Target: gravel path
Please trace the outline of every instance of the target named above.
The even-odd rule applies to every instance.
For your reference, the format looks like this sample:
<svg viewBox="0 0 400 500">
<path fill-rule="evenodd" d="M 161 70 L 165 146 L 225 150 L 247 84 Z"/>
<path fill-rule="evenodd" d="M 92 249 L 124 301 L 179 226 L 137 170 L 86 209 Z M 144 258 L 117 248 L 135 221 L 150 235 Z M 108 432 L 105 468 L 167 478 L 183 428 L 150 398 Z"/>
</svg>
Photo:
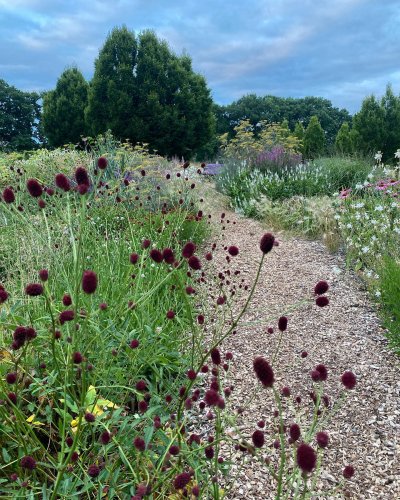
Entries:
<svg viewBox="0 0 400 500">
<path fill-rule="evenodd" d="M 318 494 L 315 498 L 400 499 L 400 398 L 399 359 L 388 350 L 382 329 L 359 279 L 345 270 L 343 259 L 336 255 L 330 255 L 321 243 L 276 234 L 279 245 L 267 256 L 253 300 L 236 335 L 231 336 L 224 347 L 233 352 L 235 361 L 230 372 L 235 388 L 229 401 L 229 408 L 236 410 L 241 407 L 245 411 L 237 416 L 237 425 L 249 441 L 260 419 L 266 420 L 266 439 L 265 456 L 271 458 L 271 464 L 277 463 L 278 453 L 272 446 L 274 438 L 271 430 L 275 406 L 271 398 L 271 391 L 258 391 L 250 403 L 246 403 L 257 385 L 252 368 L 253 358 L 260 354 L 271 361 L 278 339 L 279 333 L 267 334 L 267 326 L 276 327 L 278 317 L 287 313 L 289 306 L 311 296 L 316 282 L 324 278 L 330 285 L 328 307 L 319 308 L 309 303 L 287 314 L 289 322 L 274 369 L 277 389 L 289 385 L 292 396 L 284 401 L 288 414 L 295 405 L 294 396 L 302 395 L 304 414 L 312 410 L 313 404 L 309 395 L 312 385 L 309 373 L 319 363 L 325 363 L 329 372 L 324 391 L 334 403 L 342 389 L 340 377 L 345 370 L 351 370 L 357 375 L 357 387 L 348 394 L 346 402 L 325 428 L 331 439 L 323 457 L 321 480 L 317 483 Z M 237 245 L 241 252 L 233 260 L 248 284 L 253 281 L 260 257 L 259 238 L 267 230 L 259 222 L 241 217 L 224 209 L 221 197 L 207 184 L 205 188 L 205 213 L 211 213 L 216 226 L 215 242 L 219 245 Z M 274 498 L 274 484 L 267 470 L 263 468 L 249 455 L 235 452 L 230 478 L 236 477 L 228 498 L 255 499 Z M 351 463 L 357 472 L 338 493 L 329 493 L 343 480 L 342 469 Z M 226 266 L 225 252 L 216 252 L 216 262 Z M 221 210 L 226 212 L 224 223 L 220 222 Z M 308 352 L 306 359 L 301 357 L 302 350 Z M 244 297 L 238 300 L 238 307 L 243 303 Z M 286 423 L 296 421 L 290 416 Z"/>
</svg>

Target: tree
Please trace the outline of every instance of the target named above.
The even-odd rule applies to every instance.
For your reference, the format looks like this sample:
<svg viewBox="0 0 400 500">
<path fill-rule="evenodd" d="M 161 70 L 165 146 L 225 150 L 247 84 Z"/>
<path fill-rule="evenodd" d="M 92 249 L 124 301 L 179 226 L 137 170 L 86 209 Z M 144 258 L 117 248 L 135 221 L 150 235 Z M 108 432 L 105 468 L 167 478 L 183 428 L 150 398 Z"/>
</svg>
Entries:
<svg viewBox="0 0 400 500">
<path fill-rule="evenodd" d="M 85 134 L 85 107 L 87 106 L 88 90 L 88 85 L 82 74 L 77 68 L 73 67 L 64 71 L 58 79 L 55 90 L 46 92 L 43 97 L 43 103 L 42 122 L 44 132 L 51 146 L 56 147 L 69 143 L 77 143 L 81 136 Z"/>
<path fill-rule="evenodd" d="M 306 157 L 311 158 L 321 155 L 324 151 L 325 143 L 325 135 L 317 116 L 312 116 L 305 132 L 304 139 L 304 153 Z"/>
<path fill-rule="evenodd" d="M 361 151 L 367 154 L 381 150 L 383 145 L 385 124 L 384 117 L 384 111 L 376 99 L 374 95 L 366 97 L 362 103 L 361 110 L 353 117 L 353 128 L 357 133 L 359 138 L 358 142 L 358 146 Z"/>
<path fill-rule="evenodd" d="M 349 124 L 346 122 L 344 122 L 338 132 L 335 142 L 335 150 L 341 154 L 350 154 L 354 152 L 354 148 L 351 134 Z"/>
<path fill-rule="evenodd" d="M 396 97 L 393 92 L 391 85 L 389 83 L 386 88 L 386 93 L 382 98 L 380 103 L 384 114 L 383 140 L 380 148 L 382 151 L 384 156 L 384 160 L 393 159 L 395 151 L 400 147 L 400 97 Z"/>
<path fill-rule="evenodd" d="M 38 146 L 39 140 L 38 126 L 40 115 L 40 108 L 38 101 L 40 97 L 37 93 L 31 92 L 23 92 L 12 86 L 8 85 L 5 81 L 0 79 L 0 148 L 6 151 L 33 149 Z"/>
<path fill-rule="evenodd" d="M 86 116 L 94 135 L 109 129 L 119 138 L 128 139 L 133 143 L 142 142 L 148 143 L 151 149 L 168 156 L 177 155 L 188 158 L 199 148 L 208 142 L 214 133 L 215 123 L 210 92 L 203 77 L 193 72 L 190 58 L 186 55 L 178 56 L 173 53 L 166 42 L 158 39 L 153 31 L 144 31 L 137 37 L 125 28 L 114 28 L 100 52 L 95 64 L 95 71 L 89 94 L 89 103 Z"/>
</svg>

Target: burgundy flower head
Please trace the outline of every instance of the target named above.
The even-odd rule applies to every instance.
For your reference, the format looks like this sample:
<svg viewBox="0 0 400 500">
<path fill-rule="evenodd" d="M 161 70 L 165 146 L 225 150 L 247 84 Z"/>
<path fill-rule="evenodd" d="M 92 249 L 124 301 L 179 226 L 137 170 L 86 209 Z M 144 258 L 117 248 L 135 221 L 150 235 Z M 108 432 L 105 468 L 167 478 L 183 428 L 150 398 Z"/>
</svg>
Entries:
<svg viewBox="0 0 400 500">
<path fill-rule="evenodd" d="M 31 196 L 37 198 L 41 196 L 43 192 L 42 186 L 40 184 L 36 179 L 28 179 L 26 186 L 28 191 Z"/>
<path fill-rule="evenodd" d="M 65 294 L 63 297 L 62 301 L 64 306 L 70 306 L 72 304 L 72 300 L 70 296 L 71 295 Z"/>
<path fill-rule="evenodd" d="M 171 248 L 165 248 L 162 253 L 163 258 L 166 263 L 169 264 L 173 264 L 175 260 L 174 255 L 174 254 Z"/>
<path fill-rule="evenodd" d="M 297 450 L 297 463 L 301 470 L 306 473 L 311 473 L 314 468 L 315 468 L 317 456 L 316 453 L 312 447 L 305 443 L 302 443 Z"/>
<path fill-rule="evenodd" d="M 221 357 L 219 349 L 215 348 L 211 350 L 211 358 L 214 364 L 218 365 L 221 364 Z"/>
<path fill-rule="evenodd" d="M 136 389 L 139 391 L 145 391 L 147 388 L 147 383 L 143 380 L 139 380 L 136 384 Z"/>
<path fill-rule="evenodd" d="M 298 424 L 295 423 L 291 425 L 289 429 L 289 433 L 290 437 L 292 440 L 294 442 L 298 440 L 301 434 L 301 432 L 300 428 Z"/>
<path fill-rule="evenodd" d="M 97 477 L 99 475 L 100 471 L 99 467 L 95 464 L 93 464 L 88 467 L 88 475 L 93 478 Z"/>
<path fill-rule="evenodd" d="M 83 274 L 82 279 L 82 288 L 85 293 L 89 294 L 93 294 L 96 290 L 98 281 L 97 280 L 97 276 L 95 272 L 90 270 L 86 270 Z"/>
<path fill-rule="evenodd" d="M 47 269 L 43 269 L 39 271 L 39 277 L 41 281 L 46 282 L 48 280 L 49 274 Z"/>
<path fill-rule="evenodd" d="M 81 353 L 77 351 L 73 353 L 72 358 L 74 364 L 78 364 L 82 363 L 83 359 L 83 357 Z"/>
<path fill-rule="evenodd" d="M 256 448 L 261 448 L 264 444 L 265 441 L 264 432 L 260 430 L 256 430 L 252 435 L 252 439 L 253 443 Z"/>
<path fill-rule="evenodd" d="M 80 166 L 76 168 L 75 173 L 75 179 L 78 185 L 84 185 L 89 186 L 90 182 L 87 170 L 82 166 Z"/>
<path fill-rule="evenodd" d="M 130 256 L 130 260 L 131 264 L 135 264 L 137 263 L 139 259 L 139 255 L 136 253 L 132 253 Z"/>
<path fill-rule="evenodd" d="M 352 389 L 355 387 L 356 383 L 356 378 L 353 372 L 349 371 L 345 371 L 347 372 L 344 372 L 341 378 L 341 380 L 344 386 L 348 389 Z"/>
<path fill-rule="evenodd" d="M 319 372 L 320 375 L 319 380 L 324 381 L 326 381 L 328 377 L 328 372 L 326 366 L 322 364 L 318 364 L 315 368 L 315 370 Z"/>
<path fill-rule="evenodd" d="M 178 490 L 183 489 L 187 486 L 191 479 L 191 475 L 186 472 L 184 472 L 177 475 L 174 480 L 174 488 Z"/>
<path fill-rule="evenodd" d="M 151 242 L 149 239 L 144 239 L 142 242 L 142 247 L 143 249 L 147 249 L 150 246 Z"/>
<path fill-rule="evenodd" d="M 218 404 L 220 397 L 216 390 L 210 389 L 206 391 L 204 398 L 205 403 L 209 406 L 215 406 Z"/>
<path fill-rule="evenodd" d="M 273 233 L 265 233 L 262 237 L 260 241 L 260 250 L 265 254 L 269 253 L 272 249 L 274 245 L 275 237 L 271 234 Z"/>
<path fill-rule="evenodd" d="M 15 372 L 10 372 L 6 374 L 6 382 L 11 385 L 12 384 L 14 384 L 17 380 L 17 373 Z"/>
<path fill-rule="evenodd" d="M 22 468 L 33 471 L 36 467 L 36 460 L 31 456 L 27 455 L 22 458 L 20 463 Z"/>
<path fill-rule="evenodd" d="M 171 310 L 167 311 L 166 315 L 167 319 L 174 319 L 175 315 L 175 312 Z"/>
<path fill-rule="evenodd" d="M 318 307 L 325 307 L 329 305 L 329 298 L 325 296 L 322 295 L 317 297 L 315 302 Z"/>
<path fill-rule="evenodd" d="M 190 258 L 189 256 L 188 263 L 189 267 L 194 270 L 200 270 L 202 267 L 201 263 L 198 257 L 193 255 Z"/>
<path fill-rule="evenodd" d="M 10 204 L 14 202 L 15 200 L 15 196 L 13 190 L 10 188 L 5 188 L 2 195 L 5 202 L 5 203 Z"/>
<path fill-rule="evenodd" d="M 329 285 L 327 281 L 321 280 L 315 285 L 314 292 L 317 295 L 321 295 L 325 293 L 329 290 Z"/>
<path fill-rule="evenodd" d="M 351 479 L 353 476 L 355 472 L 354 468 L 352 465 L 348 465 L 344 468 L 343 473 L 343 477 L 346 479 Z"/>
<path fill-rule="evenodd" d="M 97 163 L 98 168 L 102 170 L 106 169 L 106 168 L 108 164 L 108 159 L 103 156 L 102 156 L 98 158 Z"/>
<path fill-rule="evenodd" d="M 8 298 L 9 294 L 8 293 L 5 289 L 1 287 L 0 290 L 0 304 L 4 303 Z"/>
<path fill-rule="evenodd" d="M 274 380 L 274 374 L 271 366 L 263 357 L 259 356 L 254 359 L 253 363 L 253 367 L 257 377 L 260 381 L 265 387 L 272 387 Z"/>
<path fill-rule="evenodd" d="M 283 316 L 279 318 L 278 322 L 278 326 L 279 330 L 283 332 L 284 331 L 287 329 L 288 319 L 287 317 Z"/>
<path fill-rule="evenodd" d="M 62 191 L 68 192 L 70 189 L 71 188 L 70 183 L 68 179 L 64 174 L 60 173 L 57 173 L 55 177 L 55 183 L 58 188 L 64 190 Z"/>
<path fill-rule="evenodd" d="M 195 253 L 196 249 L 196 245 L 192 242 L 187 242 L 184 246 L 182 250 L 182 255 L 183 257 L 188 259 L 189 258 Z"/>
<path fill-rule="evenodd" d="M 157 263 L 161 263 L 163 260 L 163 255 L 161 251 L 157 249 L 152 249 L 150 252 L 150 257 L 153 261 Z"/>
<path fill-rule="evenodd" d="M 43 292 L 43 287 L 41 284 L 37 283 L 30 283 L 32 284 L 28 284 L 25 289 L 25 293 L 30 296 L 38 296 L 42 294 Z"/>
<path fill-rule="evenodd" d="M 142 438 L 138 437 L 136 437 L 133 442 L 135 448 L 139 451 L 145 451 L 146 447 L 145 442 Z"/>
<path fill-rule="evenodd" d="M 228 253 L 232 256 L 237 256 L 239 254 L 239 250 L 238 247 L 234 246 L 230 246 L 228 249 Z"/>
<path fill-rule="evenodd" d="M 320 448 L 325 448 L 328 446 L 329 442 L 329 436 L 326 432 L 322 431 L 321 431 L 316 434 L 316 440 Z"/>
</svg>

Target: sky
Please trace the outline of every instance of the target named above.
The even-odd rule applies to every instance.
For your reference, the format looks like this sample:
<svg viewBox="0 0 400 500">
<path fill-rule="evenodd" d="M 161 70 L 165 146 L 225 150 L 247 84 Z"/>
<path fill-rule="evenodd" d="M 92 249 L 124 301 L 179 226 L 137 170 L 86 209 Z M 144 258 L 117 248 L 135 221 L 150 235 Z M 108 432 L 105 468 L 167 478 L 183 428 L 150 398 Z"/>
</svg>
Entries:
<svg viewBox="0 0 400 500">
<path fill-rule="evenodd" d="M 172 50 L 178 54 L 186 53 L 191 56 L 194 70 L 205 76 L 215 103 L 228 104 L 249 93 L 287 97 L 319 96 L 330 99 L 334 106 L 348 109 L 352 114 L 359 110 L 363 99 L 372 93 L 379 97 L 384 93 L 387 83 L 391 83 L 395 93 L 400 94 L 400 0 L 116 0 L 0 0 L 0 78 L 22 90 L 39 91 L 53 89 L 63 69 L 76 64 L 88 80 L 93 76 L 94 61 L 112 27 L 125 25 L 135 33 L 152 28 L 159 37 L 168 41 Z"/>
</svg>

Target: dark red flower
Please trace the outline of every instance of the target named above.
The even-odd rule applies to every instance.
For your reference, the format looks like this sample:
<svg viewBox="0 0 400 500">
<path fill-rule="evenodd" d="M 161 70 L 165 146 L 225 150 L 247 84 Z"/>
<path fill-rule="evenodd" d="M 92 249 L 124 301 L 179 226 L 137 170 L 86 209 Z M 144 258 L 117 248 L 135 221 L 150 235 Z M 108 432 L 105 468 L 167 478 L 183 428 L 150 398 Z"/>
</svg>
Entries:
<svg viewBox="0 0 400 500">
<path fill-rule="evenodd" d="M 191 475 L 186 472 L 184 472 L 177 475 L 174 480 L 174 488 L 178 490 L 183 489 L 187 486 L 191 479 Z"/>
<path fill-rule="evenodd" d="M 83 359 L 83 358 L 82 354 L 78 351 L 76 352 L 74 352 L 72 356 L 73 363 L 78 364 L 82 363 Z"/>
<path fill-rule="evenodd" d="M 98 168 L 102 170 L 106 169 L 106 168 L 108 164 L 108 159 L 103 156 L 102 156 L 98 158 L 97 163 Z"/>
<path fill-rule="evenodd" d="M 135 339 L 131 340 L 129 345 L 131 349 L 135 349 L 139 347 L 139 340 Z"/>
<path fill-rule="evenodd" d="M 89 186 L 90 182 L 87 170 L 82 166 L 80 166 L 76 168 L 75 173 L 75 179 L 78 185 L 85 185 Z"/>
<path fill-rule="evenodd" d="M 89 185 L 87 184 L 80 184 L 77 186 L 77 190 L 81 196 L 87 193 L 89 189 Z"/>
<path fill-rule="evenodd" d="M 183 165 L 182 166 L 183 169 L 185 169 L 189 167 L 190 163 L 189 161 L 185 161 Z"/>
<path fill-rule="evenodd" d="M 207 459 L 212 459 L 214 456 L 214 449 L 211 447 L 207 447 L 206 449 L 205 447 L 204 453 L 205 451 L 205 455 Z"/>
<path fill-rule="evenodd" d="M 347 372 L 344 372 L 341 378 L 341 380 L 344 386 L 348 389 L 352 389 L 355 387 L 356 383 L 356 378 L 353 372 L 349 371 L 345 371 Z"/>
<path fill-rule="evenodd" d="M 189 256 L 188 263 L 189 267 L 194 270 L 200 270 L 202 267 L 201 263 L 198 257 L 193 255 L 190 258 Z"/>
<path fill-rule="evenodd" d="M 169 450 L 168 450 L 171 455 L 175 456 L 179 454 L 180 450 L 179 446 L 175 445 L 171 445 L 173 446 L 170 446 Z"/>
<path fill-rule="evenodd" d="M 325 432 L 323 431 L 321 431 L 316 434 L 316 440 L 318 444 L 321 448 L 325 448 L 328 446 L 329 442 L 329 435 Z"/>
<path fill-rule="evenodd" d="M 151 242 L 149 239 L 144 239 L 142 242 L 142 247 L 143 249 L 147 249 L 150 246 Z"/>
<path fill-rule="evenodd" d="M 281 391 L 283 396 L 288 397 L 290 396 L 291 392 L 289 387 L 285 386 L 286 387 L 283 387 Z"/>
<path fill-rule="evenodd" d="M 197 320 L 200 325 L 204 324 L 204 320 L 205 320 L 204 316 L 200 314 L 199 316 L 198 314 Z"/>
<path fill-rule="evenodd" d="M 297 463 L 301 470 L 306 473 L 310 473 L 315 468 L 317 456 L 316 453 L 312 447 L 305 443 L 302 443 L 297 450 Z"/>
<path fill-rule="evenodd" d="M 143 401 L 139 401 L 138 406 L 138 408 L 141 413 L 145 413 L 147 411 L 148 407 L 148 405 L 146 401 L 142 400 Z"/>
<path fill-rule="evenodd" d="M 212 253 L 208 252 L 207 254 L 206 252 L 205 258 L 207 261 L 211 261 L 212 259 Z"/>
<path fill-rule="evenodd" d="M 317 295 L 321 295 L 327 292 L 329 288 L 329 285 L 327 281 L 321 280 L 323 281 L 320 281 L 315 285 L 314 292 Z"/>
<path fill-rule="evenodd" d="M 167 311 L 166 315 L 167 319 L 174 319 L 175 315 L 175 312 L 171 310 Z"/>
<path fill-rule="evenodd" d="M 211 350 L 211 358 L 214 364 L 218 365 L 221 364 L 221 357 L 219 349 L 215 348 Z"/>
<path fill-rule="evenodd" d="M 64 306 L 70 306 L 72 304 L 72 300 L 70 296 L 71 295 L 66 294 L 65 296 L 64 294 L 62 301 Z"/>
<path fill-rule="evenodd" d="M 142 438 L 138 437 L 136 437 L 133 442 L 135 448 L 139 451 L 145 451 L 146 447 L 145 442 Z"/>
<path fill-rule="evenodd" d="M 319 371 L 317 370 L 312 370 L 310 375 L 311 375 L 312 380 L 315 382 L 317 382 L 321 380 L 321 376 Z"/>
<path fill-rule="evenodd" d="M 329 298 L 325 296 L 318 296 L 315 301 L 317 306 L 320 307 L 325 307 L 329 305 Z"/>
<path fill-rule="evenodd" d="M 100 471 L 99 467 L 95 464 L 93 464 L 88 467 L 88 475 L 93 478 L 97 477 L 99 475 Z"/>
<path fill-rule="evenodd" d="M 198 485 L 194 485 L 196 486 L 193 486 L 192 491 L 192 495 L 196 497 L 196 498 L 199 497 L 200 493 L 200 489 Z"/>
<path fill-rule="evenodd" d="M 0 288 L 0 304 L 4 303 L 8 298 L 8 293 L 4 288 Z"/>
<path fill-rule="evenodd" d="M 43 287 L 41 284 L 37 283 L 30 283 L 32 284 L 28 284 L 25 289 L 25 293 L 30 296 L 38 296 L 42 294 L 43 292 Z"/>
<path fill-rule="evenodd" d="M 274 240 L 275 240 L 274 236 L 270 233 L 265 233 L 262 237 L 260 241 L 260 250 L 265 254 L 269 253 L 272 249 L 274 245 Z"/>
<path fill-rule="evenodd" d="M 6 382 L 9 384 L 14 384 L 17 380 L 17 373 L 15 372 L 10 372 L 6 374 Z"/>
<path fill-rule="evenodd" d="M 70 183 L 68 179 L 64 174 L 60 173 L 57 173 L 55 177 L 55 182 L 56 186 L 66 192 L 68 192 L 70 189 L 71 188 Z"/>
<path fill-rule="evenodd" d="M 216 390 L 210 389 L 205 392 L 204 400 L 205 402 L 208 406 L 215 406 L 218 404 L 220 396 L 219 395 Z"/>
<path fill-rule="evenodd" d="M 184 246 L 182 250 L 182 255 L 183 257 L 188 259 L 189 258 L 195 253 L 196 249 L 196 245 L 192 242 L 187 242 Z"/>
<path fill-rule="evenodd" d="M 195 289 L 193 287 L 189 286 L 188 285 L 185 289 L 186 293 L 189 295 L 191 295 L 195 293 Z"/>
<path fill-rule="evenodd" d="M 15 196 L 13 191 L 12 188 L 5 188 L 2 195 L 5 202 L 5 203 L 10 204 L 14 202 L 15 200 Z"/>
<path fill-rule="evenodd" d="M 28 191 L 31 196 L 37 198 L 41 196 L 43 192 L 42 186 L 40 184 L 36 179 L 28 179 L 26 184 L 27 188 Z"/>
<path fill-rule="evenodd" d="M 189 369 L 191 370 L 188 370 L 187 375 L 190 380 L 195 380 L 196 378 L 196 373 L 193 369 Z"/>
<path fill-rule="evenodd" d="M 157 249 L 152 249 L 149 254 L 151 259 L 155 262 L 157 263 L 161 263 L 163 260 L 163 255 L 161 251 Z"/>
<path fill-rule="evenodd" d="M 264 445 L 265 441 L 264 432 L 260 430 L 256 430 L 252 435 L 252 439 L 253 443 L 256 448 L 260 448 Z"/>
<path fill-rule="evenodd" d="M 43 269 L 39 271 L 39 278 L 42 280 L 40 281 L 46 282 L 48 280 L 49 274 L 47 269 Z"/>
<path fill-rule="evenodd" d="M 37 464 L 35 459 L 31 456 L 28 455 L 23 457 L 22 458 L 20 462 L 21 467 L 28 470 L 32 470 L 31 471 L 35 469 Z"/>
<path fill-rule="evenodd" d="M 223 305 L 225 302 L 225 298 L 223 296 L 219 296 L 221 297 L 218 297 L 216 303 L 217 301 L 217 305 Z"/>
<path fill-rule="evenodd" d="M 256 375 L 262 384 L 266 387 L 272 387 L 274 380 L 274 374 L 271 366 L 263 357 L 259 356 L 254 359 L 253 363 L 253 367 Z"/>
<path fill-rule="evenodd" d="M 346 479 L 351 479 L 353 476 L 355 472 L 354 468 L 352 465 L 348 465 L 344 468 L 343 473 L 343 477 Z"/>
<path fill-rule="evenodd" d="M 135 264 L 137 263 L 139 259 L 139 255 L 136 253 L 132 253 L 130 256 L 130 260 L 131 264 Z"/>
<path fill-rule="evenodd" d="M 166 263 L 169 264 L 173 264 L 175 259 L 174 256 L 174 254 L 171 248 L 165 248 L 162 253 L 163 258 Z"/>
<path fill-rule="evenodd" d="M 308 355 L 309 354 L 305 351 L 304 350 L 301 354 L 302 359 L 303 358 L 306 358 Z"/>
<path fill-rule="evenodd" d="M 295 423 L 291 425 L 289 429 L 289 433 L 290 437 L 292 440 L 294 442 L 298 440 L 301 434 L 301 432 L 300 428 L 298 424 Z"/>
<path fill-rule="evenodd" d="M 100 436 L 100 442 L 104 445 L 108 444 L 109 443 L 111 439 L 111 435 L 108 431 L 104 431 Z"/>
<path fill-rule="evenodd" d="M 31 327 L 27 327 L 26 330 L 26 340 L 28 341 L 32 340 L 37 337 L 37 332 Z"/>
<path fill-rule="evenodd" d="M 239 250 L 238 247 L 234 246 L 229 246 L 228 251 L 228 253 L 232 256 L 237 256 L 239 254 Z"/>
<path fill-rule="evenodd" d="M 326 381 L 328 377 L 328 372 L 326 367 L 322 364 L 318 364 L 315 368 L 315 370 L 319 372 L 320 375 L 319 380 L 322 381 Z"/>
<path fill-rule="evenodd" d="M 284 331 L 287 329 L 288 319 L 287 317 L 283 316 L 279 318 L 278 322 L 278 326 L 279 330 L 283 332 Z"/>
<path fill-rule="evenodd" d="M 10 391 L 7 395 L 8 398 L 10 402 L 14 404 L 15 405 L 17 405 L 17 397 L 15 393 L 11 392 Z"/>
<path fill-rule="evenodd" d="M 96 290 L 98 282 L 96 273 L 93 271 L 89 270 L 85 270 L 83 273 L 82 280 L 82 288 L 85 293 L 89 294 L 93 294 Z"/>
<path fill-rule="evenodd" d="M 95 422 L 95 415 L 89 412 L 87 412 L 84 417 L 85 419 L 88 423 L 92 423 Z"/>
</svg>

